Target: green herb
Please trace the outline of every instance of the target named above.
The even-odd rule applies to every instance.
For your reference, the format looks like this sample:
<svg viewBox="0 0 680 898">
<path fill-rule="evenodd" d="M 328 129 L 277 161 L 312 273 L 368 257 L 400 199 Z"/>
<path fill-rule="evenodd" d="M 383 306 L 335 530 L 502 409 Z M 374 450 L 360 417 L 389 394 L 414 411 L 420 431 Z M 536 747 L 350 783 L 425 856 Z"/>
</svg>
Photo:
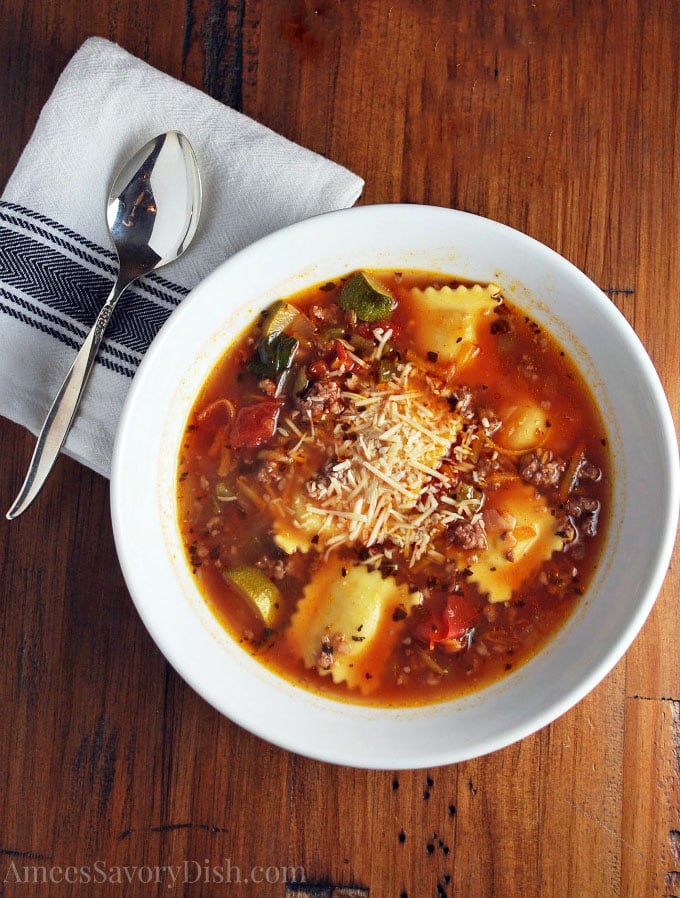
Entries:
<svg viewBox="0 0 680 898">
<path fill-rule="evenodd" d="M 290 391 L 291 395 L 296 396 L 300 395 L 305 390 L 309 384 L 309 381 L 306 369 L 304 366 L 296 369 L 294 377 L 290 386 Z"/>
<path fill-rule="evenodd" d="M 395 361 L 387 359 L 380 359 L 378 366 L 378 382 L 386 382 L 393 379 L 397 373 L 397 364 Z"/>
<path fill-rule="evenodd" d="M 299 344 L 298 340 L 285 334 L 282 330 L 273 336 L 261 338 L 257 346 L 255 356 L 248 361 L 247 366 L 250 371 L 257 376 L 270 379 L 278 382 L 281 376 L 290 368 Z"/>
<path fill-rule="evenodd" d="M 344 328 L 339 326 L 331 326 L 324 328 L 321 332 L 321 336 L 330 339 L 338 339 L 344 337 Z"/>
<path fill-rule="evenodd" d="M 363 355 L 367 355 L 371 353 L 375 347 L 375 342 L 357 333 L 352 333 L 349 341 L 356 351 Z"/>
<path fill-rule="evenodd" d="M 354 311 L 358 319 L 367 322 L 373 322 L 389 318 L 396 305 L 396 301 L 386 288 L 370 275 L 364 272 L 359 272 L 354 275 L 344 284 L 340 294 L 339 304 L 342 309 Z"/>
<path fill-rule="evenodd" d="M 455 498 L 457 502 L 462 502 L 474 500 L 481 501 L 482 493 L 469 483 L 461 483 L 456 491 Z"/>
</svg>

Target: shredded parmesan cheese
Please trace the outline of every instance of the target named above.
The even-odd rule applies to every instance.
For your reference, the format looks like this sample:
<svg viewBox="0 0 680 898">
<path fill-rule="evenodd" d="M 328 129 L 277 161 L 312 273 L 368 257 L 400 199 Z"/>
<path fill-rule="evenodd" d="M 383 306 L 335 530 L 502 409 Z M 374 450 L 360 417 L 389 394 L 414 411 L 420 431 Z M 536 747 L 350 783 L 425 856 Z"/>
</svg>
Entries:
<svg viewBox="0 0 680 898">
<path fill-rule="evenodd" d="M 392 380 L 378 384 L 364 371 L 357 372 L 350 389 L 340 393 L 346 407 L 328 426 L 311 426 L 306 439 L 317 456 L 331 461 L 306 479 L 301 494 L 289 508 L 290 518 L 283 523 L 289 532 L 292 525 L 317 535 L 316 549 L 326 551 L 343 546 L 359 546 L 370 550 L 364 562 L 373 567 L 382 559 L 386 547 L 395 547 L 412 565 L 425 556 L 439 560 L 442 556 L 431 543 L 451 521 L 473 520 L 478 510 L 478 500 L 456 500 L 451 494 L 453 479 L 468 468 L 477 426 L 452 410 L 446 398 L 432 390 L 429 378 L 410 364 L 399 364 Z M 392 333 L 389 328 L 379 335 L 374 356 L 379 358 Z M 305 465 L 303 440 L 295 446 Z"/>
</svg>

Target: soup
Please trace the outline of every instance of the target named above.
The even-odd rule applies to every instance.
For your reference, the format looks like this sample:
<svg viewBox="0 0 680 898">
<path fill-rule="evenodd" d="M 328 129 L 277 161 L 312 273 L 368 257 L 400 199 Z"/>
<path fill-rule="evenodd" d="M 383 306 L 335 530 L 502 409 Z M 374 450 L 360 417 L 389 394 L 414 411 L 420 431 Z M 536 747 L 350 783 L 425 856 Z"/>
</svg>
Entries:
<svg viewBox="0 0 680 898">
<path fill-rule="evenodd" d="M 559 629 L 584 593 L 602 548 L 610 490 L 611 468 L 604 427 L 587 385 L 558 342 L 506 299 L 495 284 L 471 284 L 426 272 L 359 271 L 273 303 L 225 353 L 206 382 L 189 415 L 178 461 L 178 520 L 189 563 L 204 599 L 231 635 L 260 662 L 300 686 L 344 700 L 388 706 L 434 703 L 479 688 L 519 668 Z"/>
</svg>

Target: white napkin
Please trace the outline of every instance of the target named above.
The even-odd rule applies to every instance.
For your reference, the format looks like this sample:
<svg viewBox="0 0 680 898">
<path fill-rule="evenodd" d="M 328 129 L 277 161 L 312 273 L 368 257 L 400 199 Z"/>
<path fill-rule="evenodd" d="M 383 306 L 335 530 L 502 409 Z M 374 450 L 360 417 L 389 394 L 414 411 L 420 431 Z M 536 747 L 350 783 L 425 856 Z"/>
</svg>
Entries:
<svg viewBox="0 0 680 898">
<path fill-rule="evenodd" d="M 65 68 L 0 199 L 0 413 L 37 433 L 72 360 L 115 279 L 116 259 L 106 228 L 105 205 L 110 183 L 122 164 L 149 139 L 171 128 L 185 133 L 198 157 L 204 193 L 202 216 L 194 241 L 181 259 L 129 287 L 114 314 L 64 451 L 108 477 L 116 425 L 134 372 L 159 327 L 190 289 L 231 254 L 270 232 L 316 214 L 352 205 L 361 193 L 363 181 L 342 167 L 289 141 L 204 94 L 160 72 L 105 39 L 88 39 Z"/>
</svg>

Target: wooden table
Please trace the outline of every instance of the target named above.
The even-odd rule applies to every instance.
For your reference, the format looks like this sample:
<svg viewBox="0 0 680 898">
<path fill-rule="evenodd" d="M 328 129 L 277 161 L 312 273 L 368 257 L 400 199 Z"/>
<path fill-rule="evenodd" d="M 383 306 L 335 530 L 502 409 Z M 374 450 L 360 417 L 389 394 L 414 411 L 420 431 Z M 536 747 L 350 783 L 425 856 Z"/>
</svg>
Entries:
<svg viewBox="0 0 680 898">
<path fill-rule="evenodd" d="M 274 749 L 221 717 L 178 678 L 154 646 L 133 608 L 114 554 L 106 481 L 63 457 L 36 505 L 18 522 L 0 524 L 2 583 L 0 653 L 0 895 L 159 894 L 400 898 L 618 896 L 666 898 L 680 894 L 680 573 L 677 556 L 651 617 L 623 661 L 584 701 L 552 725 L 512 747 L 470 763 L 419 772 L 367 772 L 324 765 Z M 148 0 L 0 0 L 0 44 L 6 72 L 0 84 L 1 183 L 5 183 L 62 68 L 87 35 L 102 35 L 290 138 L 341 163 L 366 178 L 362 203 L 409 201 L 467 209 L 521 229 L 567 256 L 605 290 L 640 335 L 661 375 L 675 415 L 680 407 L 679 53 L 680 7 L 669 0 L 480 3 L 475 0 Z M 7 507 L 22 480 L 34 439 L 4 419 L 0 424 L 1 505 Z"/>
</svg>

